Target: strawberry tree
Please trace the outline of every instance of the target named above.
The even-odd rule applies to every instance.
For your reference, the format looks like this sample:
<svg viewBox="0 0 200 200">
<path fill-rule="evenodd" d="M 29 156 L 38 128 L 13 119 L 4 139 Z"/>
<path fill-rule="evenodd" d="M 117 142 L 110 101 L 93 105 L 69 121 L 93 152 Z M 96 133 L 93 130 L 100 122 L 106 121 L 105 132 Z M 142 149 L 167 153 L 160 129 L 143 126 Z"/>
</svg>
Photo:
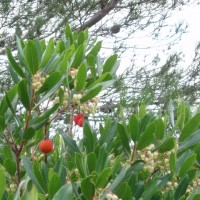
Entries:
<svg viewBox="0 0 200 200">
<path fill-rule="evenodd" d="M 147 111 L 145 105 L 141 104 L 139 111 L 135 113 L 127 120 L 121 106 L 120 111 L 120 118 L 115 120 L 107 118 L 94 129 L 91 126 L 88 117 L 98 112 L 99 93 L 115 81 L 115 73 L 118 67 L 117 55 L 112 55 L 102 63 L 98 55 L 101 47 L 101 42 L 93 41 L 89 39 L 87 30 L 79 33 L 72 32 L 67 24 L 62 40 L 56 41 L 51 38 L 48 42 L 38 39 L 23 41 L 17 37 L 17 51 L 14 57 L 10 50 L 6 49 L 9 64 L 8 68 L 13 80 L 13 87 L 6 92 L 0 103 L 0 199 L 45 200 L 75 199 L 86 200 L 115 200 L 120 199 L 125 200 L 154 199 L 174 200 L 183 199 L 200 199 L 200 180 L 199 176 L 200 160 L 199 152 L 200 136 L 200 112 L 192 113 L 189 106 L 185 102 L 180 102 L 174 112 L 173 104 L 169 104 L 169 112 L 163 116 L 153 114 Z M 60 126 L 56 131 L 52 131 L 51 127 L 56 119 L 63 113 L 71 117 L 65 121 L 68 125 L 67 132 Z M 74 126 L 78 126 L 82 131 L 83 136 L 75 140 Z"/>
</svg>

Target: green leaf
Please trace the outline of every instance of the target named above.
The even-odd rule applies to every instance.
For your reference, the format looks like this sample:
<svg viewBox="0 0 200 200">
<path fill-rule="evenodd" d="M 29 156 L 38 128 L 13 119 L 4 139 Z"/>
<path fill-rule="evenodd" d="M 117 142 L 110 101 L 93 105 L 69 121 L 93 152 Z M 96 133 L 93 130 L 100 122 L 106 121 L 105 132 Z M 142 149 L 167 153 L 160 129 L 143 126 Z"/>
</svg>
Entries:
<svg viewBox="0 0 200 200">
<path fill-rule="evenodd" d="M 95 187 L 93 183 L 92 184 L 90 180 L 91 178 L 92 177 L 87 177 L 83 179 L 82 178 L 81 185 L 81 190 L 86 199 L 91 200 L 93 198 L 95 191 Z"/>
<path fill-rule="evenodd" d="M 21 39 L 17 36 L 16 35 L 16 40 L 17 44 L 18 54 L 19 60 L 23 63 L 27 70 L 28 70 L 27 66 L 26 65 L 26 60 L 24 52 L 23 48 L 24 50 L 24 44 L 22 40 L 23 39 Z"/>
<path fill-rule="evenodd" d="M 132 200 L 133 195 L 132 194 L 131 189 L 127 182 L 123 182 L 125 183 L 120 184 L 117 188 L 115 192 L 118 197 L 119 198 L 125 200 Z"/>
<path fill-rule="evenodd" d="M 175 192 L 174 199 L 175 200 L 177 200 L 181 198 L 186 192 L 187 186 L 188 188 L 188 178 L 189 180 L 188 176 L 185 176 L 181 181 L 178 186 Z"/>
<path fill-rule="evenodd" d="M 134 142 L 138 141 L 139 137 L 139 123 L 135 115 L 132 115 L 129 120 L 129 130 L 131 137 Z"/>
<path fill-rule="evenodd" d="M 66 145 L 69 149 L 71 152 L 75 153 L 76 152 L 81 153 L 75 141 L 64 132 L 60 129 L 57 131 L 61 134 Z"/>
<path fill-rule="evenodd" d="M 122 124 L 118 123 L 117 127 L 117 131 L 119 134 L 122 144 L 126 154 L 129 156 L 131 151 L 130 152 L 129 139 L 125 128 Z"/>
<path fill-rule="evenodd" d="M 59 189 L 61 185 L 59 176 L 55 173 L 50 177 L 50 178 L 48 186 L 48 193 L 50 198 L 52 199 L 53 197 Z"/>
<path fill-rule="evenodd" d="M 79 46 L 84 43 L 85 40 L 85 36 L 84 32 L 80 32 L 78 36 L 78 44 Z"/>
<path fill-rule="evenodd" d="M 162 119 L 163 118 L 158 118 L 157 122 L 156 120 L 155 131 L 155 135 L 158 140 L 162 140 L 163 136 L 164 138 L 165 129 L 165 125 Z"/>
<path fill-rule="evenodd" d="M 45 193 L 37 179 L 34 174 L 32 168 L 32 164 L 28 157 L 24 156 L 22 159 L 22 160 L 24 167 L 25 168 L 28 175 L 36 186 L 39 191 L 40 192 Z"/>
<path fill-rule="evenodd" d="M 182 143 L 181 141 L 178 151 L 178 153 L 182 153 L 181 152 L 194 146 L 195 145 L 199 144 L 200 140 L 200 129 L 199 129 L 196 131 L 191 135 L 190 136 L 190 137 L 186 139 L 188 140 L 184 140 Z"/>
<path fill-rule="evenodd" d="M 58 190 L 58 191 L 54 196 L 53 200 L 72 200 L 74 199 L 73 194 L 73 189 L 71 184 L 66 184 L 59 189 L 61 190 Z"/>
<path fill-rule="evenodd" d="M 185 162 L 183 164 L 180 169 L 178 177 L 179 175 L 180 178 L 184 177 L 194 164 L 196 160 L 196 154 L 195 154 L 191 155 L 191 156 L 186 158 Z"/>
<path fill-rule="evenodd" d="M 61 79 L 61 75 L 60 72 L 56 72 L 52 73 L 49 77 L 46 78 L 43 84 L 40 89 L 36 92 L 36 95 L 41 94 L 41 93 L 50 91 L 60 80 Z"/>
<path fill-rule="evenodd" d="M 28 67 L 30 71 L 33 75 L 38 71 L 39 62 L 38 61 L 38 57 L 37 48 L 35 44 L 32 40 L 29 40 L 27 44 L 26 43 L 25 52 L 26 58 L 28 66 Z"/>
<path fill-rule="evenodd" d="M 146 185 L 145 184 L 145 188 L 144 192 L 143 192 L 141 197 L 143 198 L 141 199 L 149 199 L 150 200 L 155 192 L 158 186 L 158 185 L 157 181 L 152 181 Z"/>
<path fill-rule="evenodd" d="M 85 45 L 80 45 L 77 49 L 75 53 L 74 59 L 70 67 L 74 68 L 78 68 L 81 63 L 83 60 L 85 48 Z"/>
<path fill-rule="evenodd" d="M 67 24 L 66 23 L 65 34 L 67 41 L 69 38 L 70 44 L 71 46 L 73 43 L 73 37 L 71 29 L 69 25 Z"/>
<path fill-rule="evenodd" d="M 168 138 L 158 146 L 154 149 L 154 151 L 157 150 L 161 153 L 163 153 L 167 151 L 169 151 L 174 148 L 175 144 L 175 139 L 171 137 L 169 138 Z"/>
<path fill-rule="evenodd" d="M 3 116 L 0 116 L 0 131 L 3 132 L 6 127 L 5 120 Z"/>
<path fill-rule="evenodd" d="M 85 178 L 86 174 L 86 173 L 84 166 L 83 161 L 81 154 L 77 153 L 75 153 L 75 162 L 80 174 L 82 178 Z"/>
<path fill-rule="evenodd" d="M 88 54 L 89 57 L 90 53 L 92 55 L 95 57 L 96 57 L 100 50 L 102 45 L 102 41 L 98 41 L 100 42 L 96 42 L 98 43 L 94 46 L 93 47 L 91 50 Z"/>
<path fill-rule="evenodd" d="M 5 160 L 4 160 L 3 164 L 7 172 L 12 176 L 14 176 L 16 171 L 16 163 L 11 159 L 7 159 Z"/>
<path fill-rule="evenodd" d="M 102 86 L 98 86 L 94 88 L 95 89 L 90 90 L 81 98 L 80 102 L 83 103 L 89 100 L 98 95 L 101 90 L 102 90 Z"/>
<path fill-rule="evenodd" d="M 23 138 L 25 141 L 30 140 L 35 134 L 35 129 L 31 128 L 33 127 L 28 127 L 28 129 L 26 129 L 24 133 Z"/>
<path fill-rule="evenodd" d="M 34 118 L 31 120 L 30 121 L 29 126 L 32 126 L 33 129 L 37 130 L 42 127 L 42 126 L 48 122 L 50 116 L 56 111 L 57 111 L 57 110 L 59 106 L 57 103 L 56 105 L 55 105 L 51 108 L 45 112 L 41 114 L 41 115 L 36 118 Z"/>
<path fill-rule="evenodd" d="M 76 88 L 75 88 L 77 92 L 80 92 L 84 87 L 86 82 L 87 74 L 86 64 L 84 63 L 83 62 L 79 68 L 78 67 L 78 72 L 76 78 L 77 82 L 76 83 Z"/>
<path fill-rule="evenodd" d="M 33 185 L 30 192 L 28 196 L 28 199 L 26 200 L 34 200 L 38 199 L 38 192 L 36 187 L 34 186 L 36 185 Z"/>
<path fill-rule="evenodd" d="M 96 168 L 97 166 L 96 171 L 99 172 L 100 172 L 104 169 L 106 158 L 107 160 L 108 154 L 106 151 L 107 144 L 106 143 L 102 145 L 99 151 L 97 159 L 97 163 Z"/>
<path fill-rule="evenodd" d="M 143 103 L 142 103 L 139 108 L 139 118 L 142 119 L 146 114 L 146 105 Z"/>
<path fill-rule="evenodd" d="M 185 125 L 182 131 L 179 139 L 181 142 L 188 138 L 198 127 L 200 124 L 200 113 L 198 113 L 188 121 Z"/>
<path fill-rule="evenodd" d="M 83 139 L 83 143 L 86 149 L 87 154 L 88 153 L 94 151 L 95 144 L 95 140 L 94 135 L 92 132 L 90 127 L 88 123 L 85 123 L 83 130 L 83 137 L 84 135 Z"/>
<path fill-rule="evenodd" d="M 10 64 L 14 70 L 20 77 L 25 78 L 25 75 L 22 69 L 15 60 L 14 57 L 13 57 L 11 52 L 10 49 L 6 48 L 6 51 L 8 59 Z"/>
<path fill-rule="evenodd" d="M 6 187 L 6 178 L 4 170 L 1 168 L 0 169 L 0 178 L 1 176 L 0 181 L 0 198 L 1 200 L 4 193 L 4 191 Z"/>
<path fill-rule="evenodd" d="M 21 80 L 18 84 L 18 95 L 22 103 L 26 109 L 26 110 L 30 110 L 30 103 L 31 99 L 30 96 L 30 92 L 29 92 L 30 90 L 28 81 L 25 79 Z"/>
<path fill-rule="evenodd" d="M 117 61 L 117 55 L 115 54 L 113 55 L 108 58 L 103 66 L 103 70 L 102 74 L 106 72 L 111 72 L 112 69 L 115 65 Z"/>
<path fill-rule="evenodd" d="M 170 165 L 170 169 L 172 176 L 175 175 L 176 175 L 176 164 L 177 160 L 176 153 L 172 152 L 170 155 L 170 160 L 169 161 Z"/>
<path fill-rule="evenodd" d="M 148 146 L 154 142 L 154 135 L 155 127 L 154 123 L 151 123 L 141 135 L 137 146 L 137 149 L 140 150 Z"/>
<path fill-rule="evenodd" d="M 39 69 L 40 68 L 46 67 L 45 66 L 48 62 L 52 55 L 54 51 L 54 40 L 52 37 L 49 41 L 47 46 L 42 56 L 40 65 Z"/>
<path fill-rule="evenodd" d="M 97 170 L 96 169 L 96 167 L 97 161 L 96 154 L 94 152 L 90 152 L 87 156 L 87 168 L 90 175 L 93 171 Z"/>
<path fill-rule="evenodd" d="M 95 183 L 95 187 L 98 188 L 103 188 L 108 184 L 109 178 L 111 174 L 112 168 L 110 167 L 106 168 L 98 175 L 98 176 Z"/>
</svg>

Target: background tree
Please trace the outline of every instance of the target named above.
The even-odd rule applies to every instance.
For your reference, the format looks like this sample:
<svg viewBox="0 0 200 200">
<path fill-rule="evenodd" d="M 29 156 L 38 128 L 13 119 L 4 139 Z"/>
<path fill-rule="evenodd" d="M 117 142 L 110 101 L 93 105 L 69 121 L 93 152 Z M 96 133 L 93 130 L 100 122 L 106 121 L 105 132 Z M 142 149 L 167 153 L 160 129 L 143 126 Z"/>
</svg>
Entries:
<svg viewBox="0 0 200 200">
<path fill-rule="evenodd" d="M 100 36 L 104 40 L 109 38 L 109 47 L 103 46 L 105 48 L 110 48 L 111 51 L 117 52 L 119 56 L 123 56 L 123 53 L 131 49 L 134 55 L 137 51 L 137 45 L 127 45 L 127 41 L 139 32 L 148 30 L 148 34 L 155 40 L 163 39 L 163 31 L 168 30 L 170 34 L 164 36 L 166 41 L 169 41 L 168 45 L 170 46 L 175 42 L 179 41 L 178 39 L 185 30 L 185 25 L 181 23 L 175 27 L 168 27 L 166 20 L 170 17 L 172 10 L 181 9 L 184 5 L 188 5 L 194 3 L 198 4 L 198 1 L 187 1 L 183 0 L 179 1 L 175 0 L 169 1 L 139 1 L 101 0 L 99 1 L 93 0 L 76 1 L 78 0 L 60 1 L 54 1 L 24 0 L 20 1 L 8 0 L 3 0 L 0 4 L 0 26 L 1 30 L 0 35 L 0 45 L 1 47 L 0 54 L 5 56 L 5 46 L 10 46 L 12 50 L 15 50 L 15 34 L 25 39 L 32 39 L 36 37 L 44 39 L 54 36 L 59 39 L 63 32 L 62 28 L 68 21 L 73 29 L 79 31 L 88 28 L 90 32 L 93 36 Z M 141 102 L 145 102 L 161 107 L 166 107 L 167 102 L 166 99 L 181 97 L 185 96 L 184 91 L 188 94 L 188 91 L 192 91 L 190 99 L 196 101 L 198 98 L 194 84 L 189 83 L 190 77 L 186 71 L 184 78 L 182 73 L 184 69 L 176 67 L 180 61 L 181 57 L 178 53 L 177 55 L 171 55 L 164 65 L 159 62 L 159 55 L 147 66 L 144 65 L 138 66 L 133 61 L 127 70 L 119 79 L 122 85 L 113 91 L 118 91 L 119 95 L 116 94 L 105 101 L 108 102 L 112 99 L 116 101 L 121 98 L 120 102 L 125 106 L 124 102 L 130 99 L 129 105 L 135 105 Z M 9 73 L 2 67 L 5 65 L 5 59 L 1 56 L 1 74 L 7 78 Z M 190 74 L 193 74 L 193 82 L 197 82 L 198 78 L 195 74 L 195 62 L 190 68 Z M 12 83 L 1 78 L 2 89 L 10 86 L 6 83 Z M 128 96 L 124 95 L 128 89 Z M 114 96 L 120 96 L 118 99 Z M 126 107 L 130 110 L 130 106 Z M 130 87 L 134 85 L 134 88 Z"/>
</svg>

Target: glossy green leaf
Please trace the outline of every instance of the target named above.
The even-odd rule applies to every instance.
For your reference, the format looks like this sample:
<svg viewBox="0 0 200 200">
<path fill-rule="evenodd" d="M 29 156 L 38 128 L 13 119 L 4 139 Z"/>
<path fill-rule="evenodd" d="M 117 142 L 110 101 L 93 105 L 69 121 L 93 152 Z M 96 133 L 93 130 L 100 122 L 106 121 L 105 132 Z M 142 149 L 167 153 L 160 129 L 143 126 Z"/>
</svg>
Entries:
<svg viewBox="0 0 200 200">
<path fill-rule="evenodd" d="M 25 79 L 21 80 L 18 84 L 18 95 L 22 103 L 26 109 L 26 110 L 30 110 L 31 97 L 30 96 L 30 87 L 28 81 Z"/>
<path fill-rule="evenodd" d="M 23 40 L 22 42 L 22 38 L 21 40 L 17 35 L 16 37 L 16 41 L 17 45 L 18 53 L 19 60 L 23 63 L 25 67 L 27 67 L 26 64 L 26 60 L 24 52 L 24 45 L 25 47 Z M 26 68 L 27 70 L 29 69 L 27 68 Z"/>
<path fill-rule="evenodd" d="M 77 83 L 76 81 L 76 86 L 75 88 L 77 92 L 80 92 L 84 87 L 86 83 L 87 73 L 86 64 L 84 63 L 82 63 L 78 69 L 78 72 L 76 77 Z"/>
<path fill-rule="evenodd" d="M 91 177 L 87 177 L 81 180 L 81 190 L 86 199 L 91 200 L 92 200 L 93 197 L 95 192 L 95 188 L 94 184 L 90 181 Z"/>
<path fill-rule="evenodd" d="M 184 125 L 185 119 L 185 107 L 184 102 L 180 102 L 178 103 L 177 116 L 177 126 L 178 126 L 180 130 L 182 130 Z"/>
<path fill-rule="evenodd" d="M 168 138 L 164 141 L 158 146 L 153 150 L 157 150 L 161 153 L 163 153 L 169 151 L 173 149 L 175 145 L 175 139 L 171 137 L 169 138 Z"/>
<path fill-rule="evenodd" d="M 3 132 L 6 127 L 5 120 L 3 116 L 0 116 L 0 131 Z"/>
<path fill-rule="evenodd" d="M 131 137 L 134 142 L 138 141 L 139 137 L 139 123 L 135 115 L 132 115 L 129 120 L 129 129 Z"/>
<path fill-rule="evenodd" d="M 102 89 L 102 86 L 98 86 L 94 88 L 95 89 L 90 90 L 81 98 L 80 102 L 83 103 L 87 101 L 92 99 L 93 97 L 97 96 Z"/>
<path fill-rule="evenodd" d="M 185 158 L 185 162 L 183 164 L 180 169 L 178 177 L 179 175 L 180 178 L 184 177 L 194 164 L 196 160 L 196 154 L 194 154 L 189 157 Z"/>
<path fill-rule="evenodd" d="M 157 182 L 155 181 L 151 181 L 151 182 L 146 185 L 145 184 L 145 188 L 144 192 L 143 192 L 141 197 L 144 199 L 151 199 L 156 190 L 158 186 Z"/>
<path fill-rule="evenodd" d="M 36 187 L 34 186 L 36 185 L 33 185 L 30 192 L 28 196 L 28 199 L 26 200 L 34 200 L 38 199 L 38 192 Z"/>
<path fill-rule="evenodd" d="M 65 34 L 67 41 L 69 38 L 70 44 L 71 46 L 73 43 L 73 37 L 71 29 L 69 25 L 70 24 L 66 24 L 65 30 Z"/>
<path fill-rule="evenodd" d="M 3 164 L 7 172 L 12 176 L 14 176 L 16 171 L 16 162 L 15 162 L 11 159 L 8 159 L 4 160 Z"/>
<path fill-rule="evenodd" d="M 85 166 L 83 163 L 83 160 L 81 154 L 77 153 L 75 153 L 75 159 L 76 165 L 82 178 L 86 177 L 86 173 Z"/>
<path fill-rule="evenodd" d="M 185 139 L 182 143 L 181 141 L 178 151 L 178 153 L 179 153 L 194 146 L 195 145 L 199 144 L 200 140 L 200 129 L 199 129 L 196 131 L 191 135 L 190 135 L 189 139 L 188 137 L 186 141 Z"/>
<path fill-rule="evenodd" d="M 141 119 L 147 114 L 146 111 L 146 105 L 143 103 L 142 103 L 139 108 L 139 118 Z"/>
<path fill-rule="evenodd" d="M 26 43 L 25 51 L 26 59 L 28 67 L 31 73 L 34 75 L 38 70 L 39 65 L 38 58 L 37 48 L 35 44 L 32 40 L 29 40 L 27 44 Z"/>
<path fill-rule="evenodd" d="M 79 46 L 84 43 L 85 40 L 85 36 L 84 32 L 80 32 L 78 36 L 78 44 Z"/>
<path fill-rule="evenodd" d="M 11 52 L 10 49 L 6 48 L 6 51 L 9 62 L 13 69 L 20 77 L 25 78 L 25 75 L 22 69 L 15 60 L 14 57 L 13 57 Z"/>
<path fill-rule="evenodd" d="M 171 176 L 176 175 L 176 164 L 177 160 L 176 153 L 172 152 L 171 152 L 169 161 L 170 165 L 170 170 L 172 174 L 173 175 Z"/>
<path fill-rule="evenodd" d="M 186 192 L 186 190 L 188 186 L 188 176 L 185 176 L 181 181 L 178 186 L 175 192 L 174 199 L 175 200 L 179 200 Z"/>
<path fill-rule="evenodd" d="M 28 175 L 36 186 L 39 192 L 45 193 L 37 179 L 34 174 L 32 168 L 32 164 L 28 157 L 24 156 L 22 159 L 22 160 L 24 167 L 25 168 Z"/>
<path fill-rule="evenodd" d="M 0 199 L 2 199 L 3 194 L 6 187 L 6 178 L 4 170 L 1 168 L 0 169 L 0 178 L 1 176 L 0 181 Z"/>
<path fill-rule="evenodd" d="M 165 125 L 162 119 L 163 118 L 158 118 L 156 122 L 155 129 L 155 135 L 158 140 L 162 140 L 163 136 L 164 138 L 165 129 Z"/>
<path fill-rule="evenodd" d="M 53 73 L 48 77 L 46 78 L 43 84 L 40 89 L 36 92 L 37 95 L 43 93 L 43 92 L 47 92 L 51 90 L 60 80 L 61 78 L 61 74 L 59 72 L 55 72 Z"/>
<path fill-rule="evenodd" d="M 52 199 L 53 197 L 59 189 L 61 185 L 59 176 L 55 173 L 50 177 L 50 178 L 48 186 L 48 193 L 50 198 Z"/>
<path fill-rule="evenodd" d="M 76 152 L 81 153 L 75 141 L 65 133 L 63 131 L 59 130 L 59 132 L 62 136 L 66 145 L 70 151 L 72 151 L 74 154 Z"/>
<path fill-rule="evenodd" d="M 90 175 L 93 171 L 97 170 L 96 169 L 96 167 L 97 161 L 96 154 L 94 152 L 90 152 L 87 156 L 87 168 Z"/>
<path fill-rule="evenodd" d="M 103 66 L 103 70 L 102 74 L 107 72 L 111 72 L 117 61 L 117 55 L 115 54 L 113 55 L 108 58 Z"/>
<path fill-rule="evenodd" d="M 98 41 L 100 42 L 97 42 L 95 46 L 93 46 L 93 48 L 91 50 L 88 54 L 88 55 L 92 54 L 95 58 L 96 57 L 100 50 L 102 45 L 102 41 Z"/>
<path fill-rule="evenodd" d="M 55 197 L 51 200 L 72 200 L 74 199 L 73 194 L 73 189 L 71 184 L 64 184 L 66 185 L 62 186 L 54 196 Z"/>
<path fill-rule="evenodd" d="M 95 145 L 95 140 L 94 136 L 95 137 L 91 130 L 91 128 L 89 124 L 87 123 L 85 123 L 83 130 L 83 137 L 84 135 L 83 139 L 83 143 L 86 149 L 87 154 L 88 153 L 94 151 Z"/>
<path fill-rule="evenodd" d="M 138 142 L 137 149 L 140 150 L 148 146 L 154 142 L 154 135 L 155 127 L 154 123 L 152 123 L 146 128 L 145 132 L 142 133 Z"/>
<path fill-rule="evenodd" d="M 108 72 L 106 73 L 105 73 L 102 75 L 97 79 L 95 80 L 97 81 L 95 81 L 87 87 L 88 90 L 92 88 L 98 84 L 105 81 L 112 80 L 112 77 L 110 73 Z"/>
<path fill-rule="evenodd" d="M 106 150 L 107 144 L 103 144 L 100 149 L 98 155 L 97 159 L 97 163 L 96 168 L 97 166 L 96 171 L 99 172 L 100 172 L 104 169 L 106 158 L 107 160 L 108 154 Z"/>
<path fill-rule="evenodd" d="M 126 154 L 129 155 L 130 155 L 131 150 L 130 152 L 129 140 L 129 137 L 128 137 L 126 129 L 122 124 L 118 123 L 117 128 L 117 130 L 119 134 L 122 144 Z"/>
<path fill-rule="evenodd" d="M 85 45 L 80 45 L 77 49 L 74 56 L 74 59 L 70 67 L 74 68 L 78 68 L 81 63 L 82 62 L 84 57 Z"/>
<path fill-rule="evenodd" d="M 197 128 L 200 124 L 200 113 L 198 113 L 188 121 L 185 125 L 181 133 L 179 140 L 182 141 L 183 141 L 189 137 Z"/>
<path fill-rule="evenodd" d="M 48 42 L 48 44 L 43 54 L 41 59 L 40 68 L 46 67 L 45 66 L 48 62 L 52 55 L 54 51 L 54 40 L 52 37 Z"/>
<path fill-rule="evenodd" d="M 98 176 L 95 183 L 95 187 L 98 188 L 103 188 L 108 184 L 109 178 L 111 174 L 112 168 L 110 167 L 106 168 L 98 175 Z"/>
<path fill-rule="evenodd" d="M 35 129 L 31 128 L 33 127 L 27 127 L 29 128 L 25 130 L 23 137 L 24 141 L 25 139 L 26 141 L 31 139 L 35 134 Z"/>
</svg>

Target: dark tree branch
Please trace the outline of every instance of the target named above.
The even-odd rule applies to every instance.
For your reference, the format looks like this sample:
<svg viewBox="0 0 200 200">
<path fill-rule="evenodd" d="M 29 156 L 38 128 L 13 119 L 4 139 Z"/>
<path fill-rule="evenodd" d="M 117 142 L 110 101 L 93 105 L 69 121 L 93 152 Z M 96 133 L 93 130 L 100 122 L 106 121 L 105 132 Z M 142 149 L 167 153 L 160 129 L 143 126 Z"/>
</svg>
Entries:
<svg viewBox="0 0 200 200">
<path fill-rule="evenodd" d="M 121 0 L 111 0 L 104 8 L 96 13 L 87 21 L 80 27 L 76 30 L 79 32 L 87 28 L 89 28 L 96 24 L 98 22 L 102 19 L 112 10 L 113 10 L 120 1 Z"/>
</svg>

